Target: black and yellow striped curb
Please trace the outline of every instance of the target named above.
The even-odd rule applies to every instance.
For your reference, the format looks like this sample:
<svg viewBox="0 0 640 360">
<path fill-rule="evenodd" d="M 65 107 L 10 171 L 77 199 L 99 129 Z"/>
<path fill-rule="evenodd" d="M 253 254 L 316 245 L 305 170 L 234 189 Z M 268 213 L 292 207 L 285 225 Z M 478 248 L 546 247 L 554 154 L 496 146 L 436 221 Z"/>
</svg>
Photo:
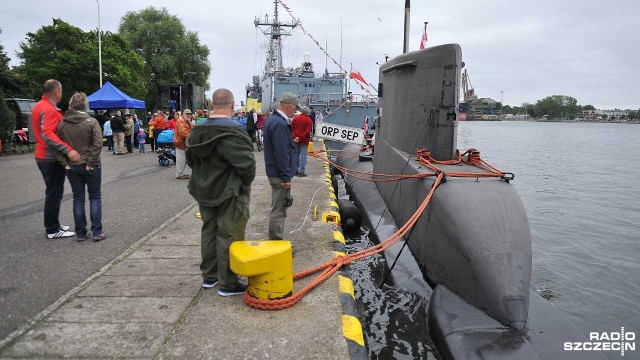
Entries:
<svg viewBox="0 0 640 360">
<path fill-rule="evenodd" d="M 350 271 L 348 266 L 343 266 L 338 272 L 340 299 L 342 310 L 341 321 L 342 319 L 343 335 L 348 343 L 349 354 L 351 359 L 368 359 L 368 355 L 365 343 L 362 324 L 358 317 L 357 308 L 356 309 L 353 281 L 350 275 Z M 330 167 L 325 161 L 326 180 L 329 190 L 328 194 L 330 210 L 322 213 L 322 221 L 333 224 L 332 229 L 333 244 L 336 256 L 346 256 L 345 238 L 340 225 L 339 207 L 333 185 L 333 180 Z M 323 148 L 326 150 L 325 144 L 322 143 Z"/>
</svg>

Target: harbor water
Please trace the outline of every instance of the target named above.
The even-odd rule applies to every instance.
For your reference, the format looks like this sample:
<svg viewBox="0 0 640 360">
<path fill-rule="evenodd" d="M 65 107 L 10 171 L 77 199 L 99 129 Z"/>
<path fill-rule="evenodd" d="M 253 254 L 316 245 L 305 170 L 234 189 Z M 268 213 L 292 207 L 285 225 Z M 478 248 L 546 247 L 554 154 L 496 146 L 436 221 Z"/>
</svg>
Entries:
<svg viewBox="0 0 640 360">
<path fill-rule="evenodd" d="M 640 201 L 640 125 L 620 124 L 533 122 L 459 122 L 458 147 L 462 152 L 471 147 L 480 150 L 482 158 L 503 171 L 516 173 L 512 183 L 522 199 L 528 215 L 531 230 L 533 254 L 532 285 L 559 309 L 585 333 L 619 331 L 623 325 L 626 331 L 640 332 Z"/>
</svg>

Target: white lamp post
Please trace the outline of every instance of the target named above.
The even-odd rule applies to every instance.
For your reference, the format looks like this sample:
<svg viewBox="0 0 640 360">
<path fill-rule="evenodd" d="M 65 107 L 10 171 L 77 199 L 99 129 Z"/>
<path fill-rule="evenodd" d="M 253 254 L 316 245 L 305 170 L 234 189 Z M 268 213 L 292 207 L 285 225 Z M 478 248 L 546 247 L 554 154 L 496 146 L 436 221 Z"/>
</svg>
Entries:
<svg viewBox="0 0 640 360">
<path fill-rule="evenodd" d="M 100 4 L 99 0 L 96 0 L 98 7 L 98 32 L 99 52 L 99 72 L 100 86 L 101 88 L 103 84 L 102 77 L 102 69 L 101 48 L 101 35 L 100 14 Z"/>
</svg>

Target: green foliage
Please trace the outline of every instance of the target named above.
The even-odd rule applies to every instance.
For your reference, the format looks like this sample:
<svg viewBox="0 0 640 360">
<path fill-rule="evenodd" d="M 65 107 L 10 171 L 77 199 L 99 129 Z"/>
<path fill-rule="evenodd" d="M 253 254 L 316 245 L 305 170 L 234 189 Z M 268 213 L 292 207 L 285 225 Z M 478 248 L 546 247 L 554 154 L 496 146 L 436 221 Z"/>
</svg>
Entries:
<svg viewBox="0 0 640 360">
<path fill-rule="evenodd" d="M 535 106 L 532 104 L 527 103 L 523 103 L 522 106 L 523 109 L 525 113 L 529 115 L 531 117 L 536 117 Z"/>
<path fill-rule="evenodd" d="M 45 80 L 53 78 L 59 80 L 63 86 L 63 99 L 58 106 L 65 108 L 71 95 L 76 91 L 81 91 L 89 94 L 99 89 L 98 42 L 97 31 L 91 32 L 86 32 L 59 19 L 53 19 L 53 25 L 44 26 L 34 33 L 27 33 L 26 40 L 20 44 L 19 58 L 23 61 L 22 65 L 16 68 L 16 73 L 26 81 L 31 83 L 29 97 L 36 99 L 40 97 L 40 86 Z M 123 91 L 134 97 L 144 95 L 145 89 L 143 78 L 144 63 L 142 57 L 135 52 L 123 38 L 116 34 L 105 32 L 102 37 L 103 82 L 110 81 Z"/>
<path fill-rule="evenodd" d="M 2 140 L 3 148 L 11 144 L 13 140 L 14 132 L 16 124 L 15 119 L 15 115 L 8 107 L 5 101 L 4 91 L 0 88 L 0 139 Z"/>
<path fill-rule="evenodd" d="M 628 119 L 637 119 L 638 117 L 638 112 L 634 111 L 629 111 L 628 114 Z"/>
<path fill-rule="evenodd" d="M 35 150 L 35 144 L 16 144 L 18 143 L 11 144 L 7 144 L 6 147 L 3 140 L 2 153 L 3 155 L 12 154 L 16 154 L 16 155 L 29 153 L 33 153 Z"/>
<path fill-rule="evenodd" d="M 10 59 L 7 55 L 4 49 L 4 46 L 0 42 L 0 89 L 6 89 L 11 86 L 12 81 L 11 76 L 9 65 L 8 66 Z M 0 28 L 0 35 L 2 31 Z"/>
<path fill-rule="evenodd" d="M 140 11 L 127 12 L 121 19 L 119 27 L 119 34 L 129 41 L 135 50 L 144 57 L 145 65 L 145 73 L 148 92 L 146 98 L 148 108 L 156 110 L 158 98 L 157 87 L 160 84 L 179 84 L 191 82 L 209 89 L 208 79 L 211 69 L 208 61 L 209 49 L 206 45 L 201 45 L 197 33 L 191 31 L 187 31 L 181 21 L 177 16 L 169 14 L 166 8 L 159 9 L 149 7 Z"/>
<path fill-rule="evenodd" d="M 584 105 L 586 106 L 582 106 L 582 110 L 587 110 L 591 111 L 595 110 L 595 107 L 591 105 Z"/>
<path fill-rule="evenodd" d="M 568 118 L 572 118 L 581 113 L 581 107 L 577 105 L 577 100 L 572 97 L 564 95 L 553 95 L 537 101 L 533 108 L 534 117 L 541 117 L 546 115 L 549 119 Z"/>
</svg>

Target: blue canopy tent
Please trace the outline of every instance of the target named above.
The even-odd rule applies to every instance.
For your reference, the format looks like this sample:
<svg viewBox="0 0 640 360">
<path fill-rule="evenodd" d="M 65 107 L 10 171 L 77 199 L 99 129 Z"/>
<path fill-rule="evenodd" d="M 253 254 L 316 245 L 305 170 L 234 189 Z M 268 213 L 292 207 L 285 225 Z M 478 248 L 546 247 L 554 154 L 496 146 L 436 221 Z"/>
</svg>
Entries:
<svg viewBox="0 0 640 360">
<path fill-rule="evenodd" d="M 132 108 L 145 109 L 145 101 L 132 98 L 117 88 L 108 81 L 101 87 L 101 88 L 94 93 L 88 96 L 89 104 L 90 109 L 95 110 L 101 109 Z"/>
</svg>

